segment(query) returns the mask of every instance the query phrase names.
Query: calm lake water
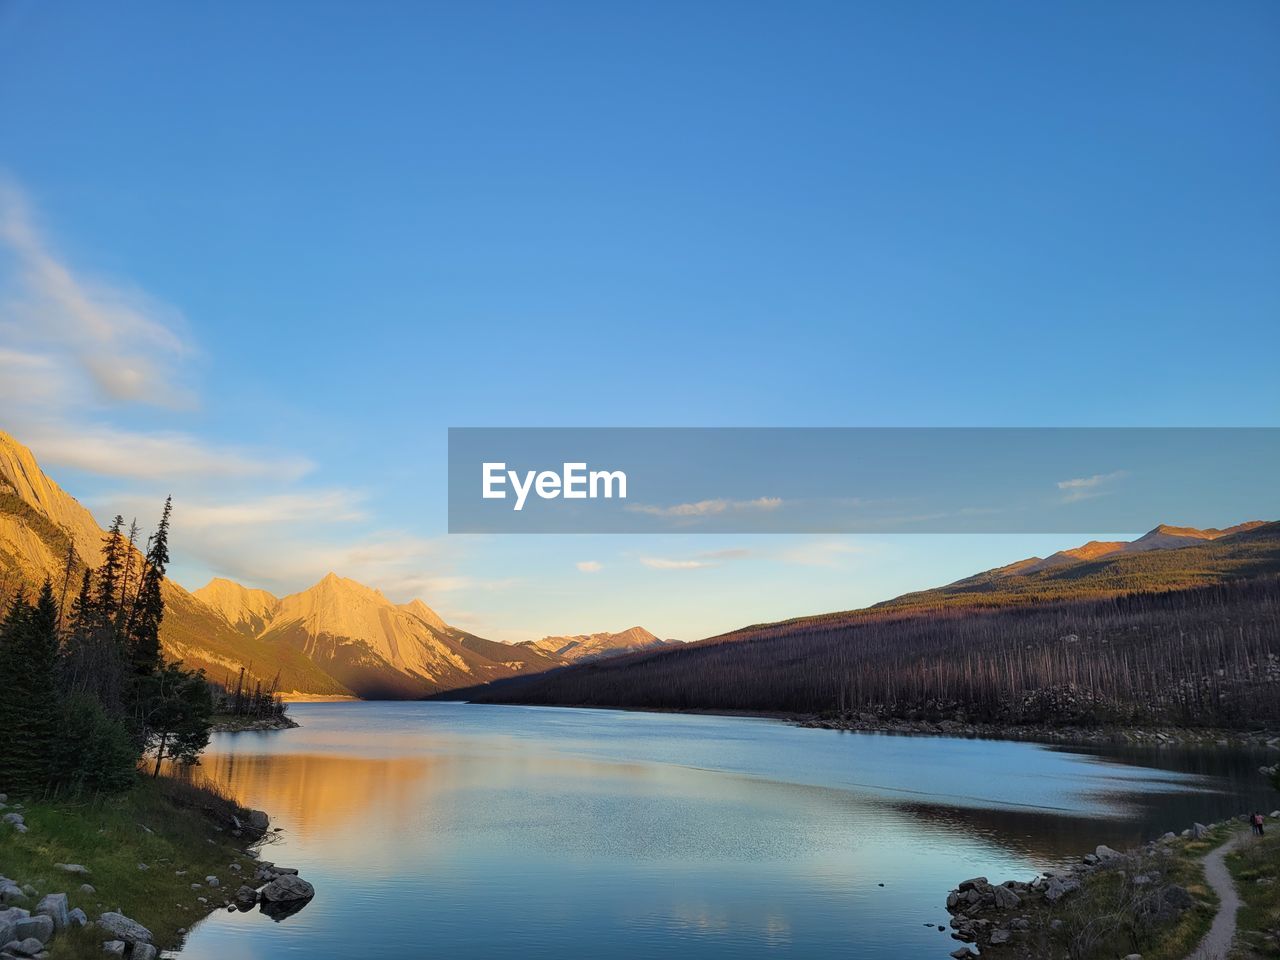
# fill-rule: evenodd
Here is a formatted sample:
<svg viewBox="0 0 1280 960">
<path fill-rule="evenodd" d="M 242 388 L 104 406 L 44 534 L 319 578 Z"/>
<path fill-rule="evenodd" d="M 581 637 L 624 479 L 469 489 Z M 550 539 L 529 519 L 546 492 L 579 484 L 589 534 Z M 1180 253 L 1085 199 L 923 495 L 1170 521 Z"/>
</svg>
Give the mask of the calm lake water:
<svg viewBox="0 0 1280 960">
<path fill-rule="evenodd" d="M 1102 842 L 1119 847 L 1258 805 L 1278 805 L 1256 773 L 1265 752 L 1109 748 L 1069 750 L 1026 743 L 839 733 L 756 719 L 440 703 L 343 703 L 292 705 L 300 730 L 215 735 L 203 768 L 250 806 L 265 809 L 283 832 L 263 857 L 299 869 L 318 894 L 302 912 L 276 923 L 260 913 L 216 913 L 190 931 L 183 960 L 382 957 L 525 958 L 553 960 L 703 957 L 944 958 L 956 945 L 946 932 L 945 893 L 969 875 L 1027 879 Z"/>
</svg>

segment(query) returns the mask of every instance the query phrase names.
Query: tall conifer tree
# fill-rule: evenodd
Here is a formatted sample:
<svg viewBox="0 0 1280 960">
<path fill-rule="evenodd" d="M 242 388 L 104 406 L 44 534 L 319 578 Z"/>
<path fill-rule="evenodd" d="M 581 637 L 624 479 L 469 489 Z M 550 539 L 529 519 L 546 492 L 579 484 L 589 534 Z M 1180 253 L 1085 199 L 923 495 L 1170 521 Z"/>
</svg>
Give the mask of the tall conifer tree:
<svg viewBox="0 0 1280 960">
<path fill-rule="evenodd" d="M 159 632 L 164 613 L 162 589 L 169 556 L 167 541 L 171 512 L 171 496 L 166 501 L 158 527 L 151 539 L 143 567 L 142 580 L 130 625 L 131 654 L 136 673 L 143 675 L 152 673 L 160 666 L 161 658 Z"/>
</svg>

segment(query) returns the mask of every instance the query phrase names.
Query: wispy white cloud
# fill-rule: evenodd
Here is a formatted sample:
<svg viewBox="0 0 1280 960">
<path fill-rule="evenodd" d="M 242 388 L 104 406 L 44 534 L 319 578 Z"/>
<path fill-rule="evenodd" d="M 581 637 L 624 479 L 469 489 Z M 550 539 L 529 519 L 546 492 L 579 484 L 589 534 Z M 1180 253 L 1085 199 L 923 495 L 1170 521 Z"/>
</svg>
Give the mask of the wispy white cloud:
<svg viewBox="0 0 1280 960">
<path fill-rule="evenodd" d="M 714 562 L 706 560 L 688 559 L 674 559 L 655 557 L 643 557 L 639 559 L 641 564 L 652 569 L 663 570 L 685 570 L 700 569 L 715 566 Z"/>
<path fill-rule="evenodd" d="M 588 561 L 580 561 L 575 564 L 577 570 L 584 573 L 595 573 L 603 570 L 603 564 L 597 561 L 590 560 Z"/>
<path fill-rule="evenodd" d="M 639 558 L 641 564 L 652 569 L 665 570 L 687 570 L 711 568 L 721 566 L 729 562 L 753 556 L 753 551 L 746 548 L 726 548 L 701 552 L 686 558 L 668 558 L 648 556 Z"/>
<path fill-rule="evenodd" d="M 655 516 L 688 520 L 732 512 L 751 511 L 773 511 L 783 504 L 781 498 L 773 497 L 761 497 L 751 500 L 710 499 L 696 502 L 665 506 L 638 504 L 628 504 L 625 509 L 632 512 Z"/>
<path fill-rule="evenodd" d="M 1093 498 L 1104 495 L 1109 492 L 1106 487 L 1114 482 L 1127 476 L 1127 471 L 1121 470 L 1109 473 L 1058 481 L 1056 485 L 1058 490 L 1063 491 L 1062 502 L 1069 503 Z"/>
<path fill-rule="evenodd" d="M 176 376 L 176 363 L 193 352 L 193 345 L 177 331 L 184 326 L 180 312 L 121 284 L 86 278 L 57 256 L 36 227 L 27 200 L 14 182 L 0 178 L 0 239 L 7 253 L 8 280 L 3 314 L 9 335 L 26 342 L 32 350 L 60 356 L 76 364 L 105 400 L 175 407 L 191 406 L 193 398 Z"/>
<path fill-rule="evenodd" d="M 857 543 L 846 540 L 822 540 L 797 545 L 780 551 L 778 558 L 784 563 L 803 566 L 826 567 L 839 567 L 845 558 L 866 553 L 867 548 Z"/>
<path fill-rule="evenodd" d="M 182 525 L 187 530 L 200 531 L 216 528 L 251 527 L 258 531 L 303 523 L 314 524 L 344 523 L 366 519 L 367 515 L 360 506 L 364 496 L 352 491 L 337 489 L 333 490 L 303 491 L 249 498 L 224 502 L 184 499 L 178 507 Z M 154 507 L 154 498 L 126 495 L 111 498 L 118 509 L 147 511 Z"/>
<path fill-rule="evenodd" d="M 0 397 L 5 427 L 16 432 L 46 465 L 69 467 L 104 476 L 164 481 L 196 476 L 206 478 L 271 477 L 290 482 L 307 473 L 312 467 L 307 457 L 227 447 L 178 430 L 144 431 L 114 426 L 111 415 L 127 407 L 154 406 L 184 410 L 196 403 L 187 362 L 198 353 L 181 313 L 123 282 L 88 277 L 55 252 L 36 225 L 31 205 L 16 183 L 0 173 Z"/>
<path fill-rule="evenodd" d="M 185 477 L 198 477 L 207 479 L 268 477 L 283 481 L 296 480 L 312 470 L 313 464 L 304 457 L 261 454 L 209 443 L 187 434 L 173 431 L 142 433 L 100 425 L 68 423 L 43 420 L 32 433 L 28 444 L 45 464 L 71 467 L 102 476 L 164 481 Z"/>
<path fill-rule="evenodd" d="M 139 429 L 133 424 L 180 418 L 199 401 L 192 362 L 200 353 L 181 312 L 124 281 L 91 276 L 57 252 L 38 225 L 34 208 L 17 184 L 0 174 L 0 427 L 13 432 L 48 469 L 69 468 L 113 481 L 114 490 L 90 492 L 89 500 L 103 518 L 118 513 L 152 519 L 166 493 L 176 495 L 172 532 L 176 571 L 214 572 L 280 593 L 292 592 L 333 571 L 383 589 L 392 599 L 502 589 L 502 583 L 458 575 L 455 560 L 439 538 L 421 538 L 402 531 L 372 531 L 361 491 L 309 486 L 316 467 L 304 454 L 220 443 L 185 429 Z"/>
</svg>

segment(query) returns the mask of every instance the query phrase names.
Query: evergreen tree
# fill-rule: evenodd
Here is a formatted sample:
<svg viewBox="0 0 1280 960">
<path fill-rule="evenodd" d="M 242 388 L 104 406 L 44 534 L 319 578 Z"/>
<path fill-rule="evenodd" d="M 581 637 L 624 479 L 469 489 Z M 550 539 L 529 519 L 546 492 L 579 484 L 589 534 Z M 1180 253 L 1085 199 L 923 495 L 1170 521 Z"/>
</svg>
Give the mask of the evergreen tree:
<svg viewBox="0 0 1280 960">
<path fill-rule="evenodd" d="M 0 625 L 0 672 L 7 676 L 20 677 L 23 633 L 27 629 L 31 608 L 20 590 L 10 604 Z M 8 734 L 7 749 L 0 749 L 0 792 L 17 791 L 21 773 L 22 759 L 19 755 L 22 749 L 17 733 L 21 719 L 19 715 L 20 705 L 16 700 L 7 696 L 0 696 L 0 729 Z"/>
<path fill-rule="evenodd" d="M 147 705 L 145 748 L 156 756 L 152 776 L 157 776 L 165 758 L 185 765 L 194 764 L 208 742 L 211 730 L 213 707 L 212 693 L 202 671 L 184 671 L 179 663 L 166 663 L 144 681 L 150 689 L 145 701 Z"/>
<path fill-rule="evenodd" d="M 97 594 L 95 598 L 96 611 L 102 623 L 109 624 L 114 622 L 119 607 L 117 594 L 122 576 L 125 553 L 125 545 L 122 533 L 123 517 L 117 514 L 103 541 L 103 561 L 98 571 Z"/>
<path fill-rule="evenodd" d="M 65 557 L 63 579 L 58 605 L 59 627 L 62 627 L 66 604 L 66 596 L 69 588 L 74 567 L 75 556 L 74 543 L 68 538 L 67 552 Z"/>
<path fill-rule="evenodd" d="M 15 793 L 31 796 L 48 788 L 54 774 L 55 756 L 59 748 L 59 705 L 57 683 L 59 644 L 57 628 L 57 605 L 50 582 L 46 578 L 35 606 L 15 603 L 3 625 L 3 659 L 7 679 L 4 692 L 6 732 L 9 738 L 2 773 L 4 785 Z"/>
<path fill-rule="evenodd" d="M 120 580 L 119 603 L 116 619 L 118 625 L 122 626 L 127 621 L 131 607 L 129 600 L 129 590 L 132 583 L 134 571 L 134 563 L 138 533 L 138 525 L 135 517 L 131 524 L 123 552 L 124 556 L 122 572 Z"/>
<path fill-rule="evenodd" d="M 79 592 L 72 605 L 69 620 L 70 628 L 73 634 L 83 634 L 92 628 L 93 609 L 92 580 L 93 572 L 91 568 L 86 568 L 83 575 L 82 582 Z"/>
<path fill-rule="evenodd" d="M 131 658 L 137 675 L 142 676 L 152 673 L 159 667 L 161 660 L 159 632 L 164 613 L 162 587 L 169 558 L 167 540 L 170 521 L 172 497 L 166 499 L 159 526 L 151 539 L 143 567 L 142 579 L 129 627 Z"/>
<path fill-rule="evenodd" d="M 107 715 L 95 697 L 85 694 L 73 694 L 65 698 L 62 706 L 60 748 L 55 754 L 57 783 L 76 794 L 105 792 L 112 793 L 128 789 L 137 776 L 138 753 L 125 727 L 119 720 Z"/>
</svg>

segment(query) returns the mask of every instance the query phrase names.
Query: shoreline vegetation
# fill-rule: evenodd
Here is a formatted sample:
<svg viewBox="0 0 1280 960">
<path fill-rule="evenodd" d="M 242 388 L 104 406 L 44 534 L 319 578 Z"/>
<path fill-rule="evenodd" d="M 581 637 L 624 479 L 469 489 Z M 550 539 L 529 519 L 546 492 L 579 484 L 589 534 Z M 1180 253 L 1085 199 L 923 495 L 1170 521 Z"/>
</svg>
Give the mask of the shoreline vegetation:
<svg viewBox="0 0 1280 960">
<path fill-rule="evenodd" d="M 1089 741 L 1119 737 L 1131 740 L 1270 740 L 1280 732 L 1280 578 L 1272 575 L 1177 590 L 1025 605 L 871 612 L 853 622 L 771 630 L 749 637 L 723 638 L 508 679 L 451 693 L 448 698 L 482 702 L 786 716 L 807 724 L 838 728 Z M 1272 524 L 1249 533 L 1256 540 L 1280 525 Z"/>
<path fill-rule="evenodd" d="M 1268 889 L 1277 874 L 1276 836 L 1265 839 L 1250 836 L 1244 816 L 1210 825 L 1196 824 L 1177 835 L 1171 833 L 1123 853 L 1101 845 L 1067 868 L 1047 871 L 1026 882 L 1015 880 L 993 883 L 981 876 L 962 881 L 947 896 L 951 938 L 963 944 L 949 954 L 957 960 L 998 955 L 1009 960 L 1133 960 L 1184 960 L 1203 942 L 1220 910 L 1219 896 L 1204 869 L 1205 857 L 1229 844 L 1227 861 L 1247 907 L 1239 912 L 1236 940 L 1242 950 L 1280 948 L 1280 919 L 1275 910 L 1275 891 Z M 1276 952 L 1230 953 L 1245 958 L 1276 956 Z M 1280 817 L 1280 809 L 1269 816 L 1272 827 Z M 1227 941 L 1235 926 L 1228 923 Z"/>
<path fill-rule="evenodd" d="M 158 777 L 141 776 L 130 790 L 118 795 L 9 804 L 4 813 L 12 817 L 0 827 L 0 871 L 8 880 L 0 880 L 0 933 L 5 944 L 27 932 L 34 934 L 50 960 L 67 960 L 114 955 L 140 960 L 154 960 L 159 950 L 181 950 L 186 934 L 205 917 L 220 909 L 258 910 L 275 920 L 291 914 L 309 902 L 315 890 L 292 870 L 262 859 L 259 850 L 274 841 L 265 812 L 244 808 L 215 786 L 165 774 Z"/>
<path fill-rule="evenodd" d="M 47 576 L 31 602 L 21 584 L 0 617 L 0 673 L 7 683 L 0 704 L 0 926 L 0 958 L 119 956 L 137 960 L 155 960 L 159 950 L 179 947 L 190 926 L 216 908 L 259 909 L 275 920 L 304 907 L 315 890 L 294 871 L 257 858 L 257 846 L 272 839 L 266 813 L 244 808 L 215 785 L 195 782 L 186 774 L 199 760 L 213 729 L 283 729 L 294 725 L 272 683 L 247 682 L 244 668 L 235 684 L 223 686 L 165 656 L 160 642 L 171 502 L 166 501 L 159 525 L 142 550 L 136 522 L 126 533 L 118 515 L 102 541 L 101 565 L 92 568 L 68 545 L 60 578 Z"/>
</svg>

